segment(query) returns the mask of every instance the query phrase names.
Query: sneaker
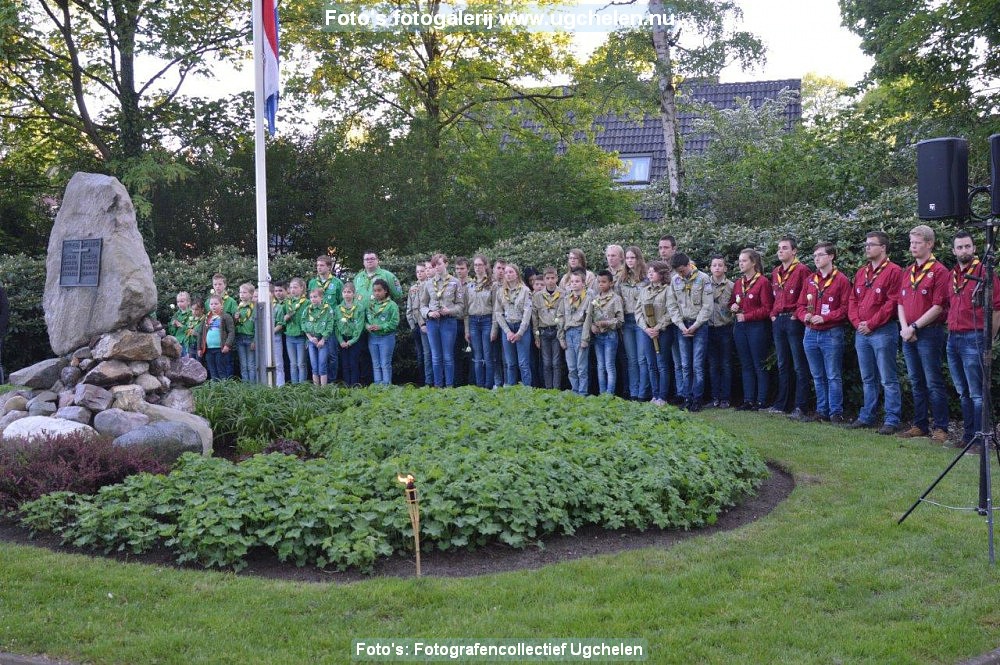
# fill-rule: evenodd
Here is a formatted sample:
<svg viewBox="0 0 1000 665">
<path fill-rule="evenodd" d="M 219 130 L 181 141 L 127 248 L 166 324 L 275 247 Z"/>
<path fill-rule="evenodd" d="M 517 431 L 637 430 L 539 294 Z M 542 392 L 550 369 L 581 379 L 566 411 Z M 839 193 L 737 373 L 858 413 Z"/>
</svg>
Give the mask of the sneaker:
<svg viewBox="0 0 1000 665">
<path fill-rule="evenodd" d="M 791 420 L 802 422 L 807 422 L 808 418 L 807 414 L 800 408 L 796 408 L 788 415 Z"/>
<path fill-rule="evenodd" d="M 762 409 L 765 413 L 772 414 L 785 415 L 785 411 L 780 406 L 776 405 L 772 405 L 772 406 L 766 409 Z"/>
<path fill-rule="evenodd" d="M 891 435 L 899 433 L 902 429 L 902 425 L 897 424 L 895 425 L 884 424 L 877 430 L 879 435 Z"/>
<path fill-rule="evenodd" d="M 825 414 L 816 413 L 813 417 L 815 422 L 830 422 L 830 417 Z"/>
<path fill-rule="evenodd" d="M 867 423 L 858 419 L 857 419 L 845 425 L 846 429 L 870 429 L 875 427 L 872 423 Z"/>
<path fill-rule="evenodd" d="M 934 428 L 932 431 L 931 438 L 932 442 L 939 444 L 948 444 L 948 435 L 947 431 L 939 428 Z"/>
<path fill-rule="evenodd" d="M 829 420 L 832 424 L 839 425 L 845 425 L 846 421 L 843 415 L 839 413 L 830 416 Z"/>
<path fill-rule="evenodd" d="M 735 407 L 735 410 L 740 411 L 748 411 L 755 410 L 753 402 L 746 402 L 746 401 Z"/>
<path fill-rule="evenodd" d="M 722 400 L 718 402 L 718 408 L 723 409 L 729 409 L 731 406 L 729 401 L 725 400 Z"/>
<path fill-rule="evenodd" d="M 926 437 L 929 433 L 914 425 L 907 429 L 903 431 L 899 431 L 897 435 L 900 438 L 908 439 L 909 438 Z"/>
<path fill-rule="evenodd" d="M 691 412 L 699 412 L 702 410 L 702 406 L 700 400 L 691 400 L 688 405 L 688 410 Z"/>
</svg>

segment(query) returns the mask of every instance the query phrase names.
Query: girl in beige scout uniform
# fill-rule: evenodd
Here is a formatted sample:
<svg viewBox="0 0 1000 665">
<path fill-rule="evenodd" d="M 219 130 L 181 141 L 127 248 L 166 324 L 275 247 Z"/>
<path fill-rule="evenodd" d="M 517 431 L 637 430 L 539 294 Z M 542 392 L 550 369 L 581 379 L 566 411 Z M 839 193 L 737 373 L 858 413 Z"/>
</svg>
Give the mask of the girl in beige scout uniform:
<svg viewBox="0 0 1000 665">
<path fill-rule="evenodd" d="M 467 302 L 465 322 L 466 341 L 472 345 L 474 373 L 477 386 L 488 389 L 494 387 L 494 365 L 491 350 L 492 340 L 496 338 L 498 327 L 494 319 L 494 285 L 491 277 L 489 260 L 484 255 L 475 255 L 473 259 L 474 278 L 467 288 Z"/>
<path fill-rule="evenodd" d="M 636 308 L 636 323 L 644 334 L 640 337 L 641 345 L 641 353 L 646 357 L 646 371 L 640 375 L 640 398 L 645 399 L 651 394 L 653 404 L 665 405 L 671 374 L 668 368 L 667 357 L 672 351 L 669 337 L 665 330 L 672 324 L 667 313 L 667 282 L 671 273 L 670 267 L 666 262 L 654 261 L 647 270 L 648 283 L 641 288 Z"/>
<path fill-rule="evenodd" d="M 585 287 L 585 270 L 579 269 L 572 272 L 569 281 L 569 290 L 563 298 L 562 321 L 559 332 L 560 344 L 565 351 L 568 373 L 572 391 L 580 396 L 587 396 L 589 387 L 589 348 L 590 330 L 585 324 L 591 305 L 591 298 Z"/>
<path fill-rule="evenodd" d="M 575 248 L 568 251 L 567 259 L 567 271 L 560 280 L 559 287 L 565 294 L 572 290 L 569 283 L 574 270 L 583 270 L 585 274 L 585 286 L 586 290 L 593 293 L 596 292 L 596 278 L 593 272 L 588 270 L 585 255 L 582 249 Z"/>
<path fill-rule="evenodd" d="M 624 318 L 622 337 L 625 348 L 629 399 L 639 400 L 641 395 L 649 395 L 648 368 L 642 369 L 646 364 L 646 358 L 641 351 L 644 332 L 636 323 L 636 314 L 640 288 L 646 284 L 647 268 L 640 248 L 630 245 L 625 251 L 625 268 L 623 276 L 616 286 L 616 290 L 623 300 Z M 646 389 L 640 390 L 640 381 L 644 370 L 646 373 Z"/>
<path fill-rule="evenodd" d="M 531 387 L 530 351 L 531 337 L 530 332 L 532 309 L 532 291 L 523 283 L 518 266 L 509 262 L 504 269 L 504 283 L 495 293 L 494 316 L 495 323 L 500 328 L 506 372 L 506 385 L 514 385 L 516 381 L 515 367 L 519 368 L 521 383 Z"/>
<path fill-rule="evenodd" d="M 431 268 L 434 274 L 428 278 L 422 291 L 420 312 L 427 324 L 434 377 L 434 386 L 439 387 L 455 387 L 455 362 L 454 353 L 459 320 L 464 320 L 465 310 L 466 289 L 460 284 L 458 279 L 448 274 L 448 260 L 444 254 L 435 254 L 431 259 Z"/>
<path fill-rule="evenodd" d="M 617 372 L 616 365 L 618 342 L 618 332 L 624 323 L 624 312 L 621 298 L 613 289 L 613 275 L 608 269 L 597 273 L 598 293 L 593 300 L 584 325 L 593 335 L 593 345 L 596 353 L 599 393 L 615 394 Z"/>
<path fill-rule="evenodd" d="M 561 321 L 562 300 L 563 294 L 558 288 L 558 274 L 555 268 L 550 266 L 543 270 L 543 289 L 533 294 L 532 322 L 536 347 L 540 350 L 542 369 L 543 387 L 549 389 L 561 389 L 561 350 L 558 334 L 558 328 Z"/>
<path fill-rule="evenodd" d="M 424 262 L 418 262 L 415 267 L 416 282 L 409 287 L 406 308 L 406 318 L 411 330 L 418 369 L 418 374 L 422 368 L 425 386 L 433 385 L 433 371 L 429 344 L 425 344 L 426 338 L 426 326 L 423 316 L 420 311 L 420 299 L 426 280 L 426 266 Z"/>
</svg>

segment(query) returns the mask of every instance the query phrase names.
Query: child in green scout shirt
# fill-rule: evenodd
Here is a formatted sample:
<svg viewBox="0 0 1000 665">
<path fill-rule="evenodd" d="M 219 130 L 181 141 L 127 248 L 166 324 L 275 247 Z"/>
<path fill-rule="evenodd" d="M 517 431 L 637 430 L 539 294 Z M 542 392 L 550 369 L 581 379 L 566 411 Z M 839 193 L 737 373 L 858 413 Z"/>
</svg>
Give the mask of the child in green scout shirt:
<svg viewBox="0 0 1000 665">
<path fill-rule="evenodd" d="M 191 315 L 189 318 L 187 327 L 184 331 L 184 341 L 182 344 L 188 344 L 194 349 L 192 358 L 199 358 L 198 346 L 204 324 L 206 320 L 206 311 L 201 301 L 196 300 L 192 303 L 191 310 Z"/>
<path fill-rule="evenodd" d="M 349 282 L 344 285 L 342 293 L 344 302 L 335 309 L 334 324 L 334 335 L 340 350 L 340 362 L 344 384 L 351 387 L 359 385 L 361 381 L 360 366 L 360 352 L 361 348 L 358 342 L 365 325 L 365 309 L 355 301 L 356 290 L 353 284 Z"/>
<path fill-rule="evenodd" d="M 615 394 L 617 374 L 616 364 L 618 345 L 618 330 L 623 326 L 624 314 L 622 299 L 613 289 L 615 276 L 608 270 L 603 270 L 598 273 L 597 279 L 598 293 L 594 298 L 588 312 L 584 327 L 592 333 L 596 352 L 599 393 Z"/>
<path fill-rule="evenodd" d="M 233 316 L 236 328 L 236 344 L 240 366 L 241 380 L 245 383 L 257 383 L 257 368 L 255 338 L 255 287 L 249 283 L 244 283 L 239 288 L 239 303 Z"/>
<path fill-rule="evenodd" d="M 374 281 L 372 289 L 372 296 L 366 308 L 366 329 L 369 333 L 368 345 L 373 365 L 373 376 L 375 384 L 392 385 L 392 356 L 395 346 L 396 331 L 399 323 L 399 310 L 395 302 L 389 298 L 389 284 L 384 280 L 379 278 Z"/>
<path fill-rule="evenodd" d="M 219 295 L 223 306 L 223 310 L 231 316 L 235 315 L 238 304 L 236 300 L 227 293 L 227 279 L 220 273 L 216 273 L 212 279 L 212 288 L 209 295 Z M 205 307 L 206 311 L 210 311 L 210 298 L 205 300 Z"/>
<path fill-rule="evenodd" d="M 316 261 L 317 277 L 312 278 L 308 284 L 307 293 L 311 293 L 316 288 L 322 289 L 324 302 L 329 305 L 331 312 L 335 311 L 336 307 L 341 303 L 343 283 L 337 276 L 332 273 L 334 263 L 331 257 L 325 255 L 318 257 Z M 327 380 L 331 383 L 336 380 L 339 364 L 339 355 L 336 349 L 332 348 L 328 352 L 327 367 Z"/>
<path fill-rule="evenodd" d="M 290 361 L 290 383 L 304 383 L 307 379 L 307 341 L 301 327 L 302 316 L 307 306 L 308 301 L 304 295 L 305 283 L 302 278 L 293 278 L 289 285 L 289 297 L 285 300 L 283 317 L 286 348 Z"/>
<path fill-rule="evenodd" d="M 190 293 L 183 291 L 176 294 L 176 307 L 167 326 L 167 332 L 176 339 L 181 346 L 182 352 L 182 357 L 197 357 L 197 339 L 188 337 L 187 332 L 192 314 Z"/>
<path fill-rule="evenodd" d="M 324 301 L 325 291 L 320 288 L 315 288 L 310 291 L 310 304 L 305 310 L 302 317 L 302 330 L 305 334 L 309 342 L 309 350 L 310 364 L 312 368 L 312 380 L 315 385 L 327 385 L 328 381 L 327 371 L 330 348 L 328 342 L 332 335 L 334 322 L 332 309 L 328 303 Z"/>
<path fill-rule="evenodd" d="M 573 392 L 585 397 L 589 390 L 589 349 L 590 330 L 584 325 L 591 306 L 591 297 L 585 289 L 586 271 L 581 268 L 576 268 L 570 273 L 568 285 L 569 290 L 564 297 L 562 308 L 562 321 L 558 333 L 561 346 L 565 351 L 570 384 Z"/>
<path fill-rule="evenodd" d="M 284 316 L 284 301 L 287 295 L 287 282 L 273 282 L 271 286 L 273 325 L 273 349 L 275 364 L 275 386 L 281 386 L 285 384 L 285 369 Z"/>
</svg>

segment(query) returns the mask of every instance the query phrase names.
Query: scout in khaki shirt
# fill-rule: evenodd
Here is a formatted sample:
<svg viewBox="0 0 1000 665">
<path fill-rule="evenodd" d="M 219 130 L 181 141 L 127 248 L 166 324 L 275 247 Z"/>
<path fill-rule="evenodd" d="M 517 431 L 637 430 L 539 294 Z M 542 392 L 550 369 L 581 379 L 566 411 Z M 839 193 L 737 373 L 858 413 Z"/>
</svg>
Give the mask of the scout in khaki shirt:
<svg viewBox="0 0 1000 665">
<path fill-rule="evenodd" d="M 661 261 L 653 261 L 647 269 L 648 284 L 641 288 L 636 308 L 636 324 L 644 334 L 640 336 L 641 344 L 640 353 L 646 357 L 645 370 L 640 364 L 640 398 L 643 399 L 652 393 L 652 403 L 659 405 L 665 404 L 672 373 L 668 370 L 667 355 L 672 353 L 670 337 L 665 330 L 672 324 L 667 313 L 667 285 L 671 272 L 668 265 Z"/>
<path fill-rule="evenodd" d="M 591 332 L 597 360 L 597 371 L 600 394 L 614 394 L 617 380 L 616 363 L 618 344 L 618 331 L 624 323 L 624 312 L 621 298 L 613 289 L 614 276 L 608 269 L 598 272 L 597 281 L 598 293 L 593 299 L 583 326 Z"/>
<path fill-rule="evenodd" d="M 433 274 L 429 276 L 422 292 L 420 311 L 427 324 L 434 378 L 434 386 L 439 387 L 455 387 L 455 343 L 458 332 L 459 321 L 464 321 L 465 312 L 466 290 L 459 280 L 448 273 L 448 258 L 443 254 L 435 254 L 431 259 L 431 267 Z"/>
<path fill-rule="evenodd" d="M 532 305 L 531 291 L 522 281 L 520 270 L 516 264 L 508 263 L 504 269 L 504 282 L 495 293 L 494 316 L 495 323 L 499 326 L 503 345 L 503 352 L 506 369 L 506 385 L 513 385 L 516 381 L 516 370 L 520 371 L 521 384 L 529 386 L 532 384 L 530 364 L 530 351 L 531 337 L 530 332 Z"/>
<path fill-rule="evenodd" d="M 684 400 L 683 408 L 693 411 L 701 410 L 705 379 L 704 371 L 708 337 L 708 321 L 711 316 L 713 304 L 711 279 L 694 265 L 686 254 L 677 252 L 672 259 L 673 275 L 668 290 L 667 307 L 672 321 L 677 328 L 681 363 L 681 384 L 678 388 L 678 393 Z"/>
<path fill-rule="evenodd" d="M 494 306 L 494 286 L 490 273 L 489 259 L 482 255 L 475 255 L 472 260 L 474 277 L 467 286 L 467 303 L 465 321 L 466 341 L 472 346 L 474 375 L 477 386 L 488 389 L 493 387 L 495 366 L 492 355 L 492 340 L 496 339 L 498 328 L 493 316 Z"/>
<path fill-rule="evenodd" d="M 591 308 L 592 298 L 585 289 L 586 272 L 582 269 L 576 269 L 570 274 L 568 291 L 563 299 L 562 322 L 558 332 L 561 345 L 565 352 L 571 389 L 578 395 L 587 396 L 589 387 L 589 352 L 588 348 L 591 332 L 585 324 Z"/>
<path fill-rule="evenodd" d="M 712 313 L 709 319 L 707 356 L 708 360 L 712 402 L 711 406 L 719 408 L 730 408 L 732 382 L 733 330 L 734 315 L 729 308 L 734 283 L 726 277 L 727 268 L 724 257 L 720 255 L 712 255 L 710 269 L 712 279 L 713 299 Z"/>
<path fill-rule="evenodd" d="M 543 269 L 543 289 L 533 294 L 532 322 L 536 347 L 540 350 L 543 377 L 542 386 L 548 389 L 559 389 L 561 385 L 561 348 L 557 332 L 560 324 L 563 293 L 558 287 L 558 273 L 554 267 L 550 266 Z"/>
</svg>

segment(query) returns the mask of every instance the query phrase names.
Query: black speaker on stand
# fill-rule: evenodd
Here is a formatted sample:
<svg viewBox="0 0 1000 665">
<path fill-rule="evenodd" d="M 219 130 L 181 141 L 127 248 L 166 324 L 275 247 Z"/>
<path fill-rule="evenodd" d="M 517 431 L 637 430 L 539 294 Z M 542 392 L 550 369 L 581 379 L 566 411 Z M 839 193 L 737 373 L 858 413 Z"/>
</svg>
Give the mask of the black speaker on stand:
<svg viewBox="0 0 1000 665">
<path fill-rule="evenodd" d="M 919 218 L 926 220 L 967 217 L 969 213 L 968 168 L 968 141 L 961 138 L 948 137 L 921 141 L 917 143 L 918 211 Z"/>
<path fill-rule="evenodd" d="M 994 134 L 989 137 L 991 160 L 991 192 L 992 198 L 991 213 L 993 217 L 1000 217 L 1000 134 Z"/>
</svg>

